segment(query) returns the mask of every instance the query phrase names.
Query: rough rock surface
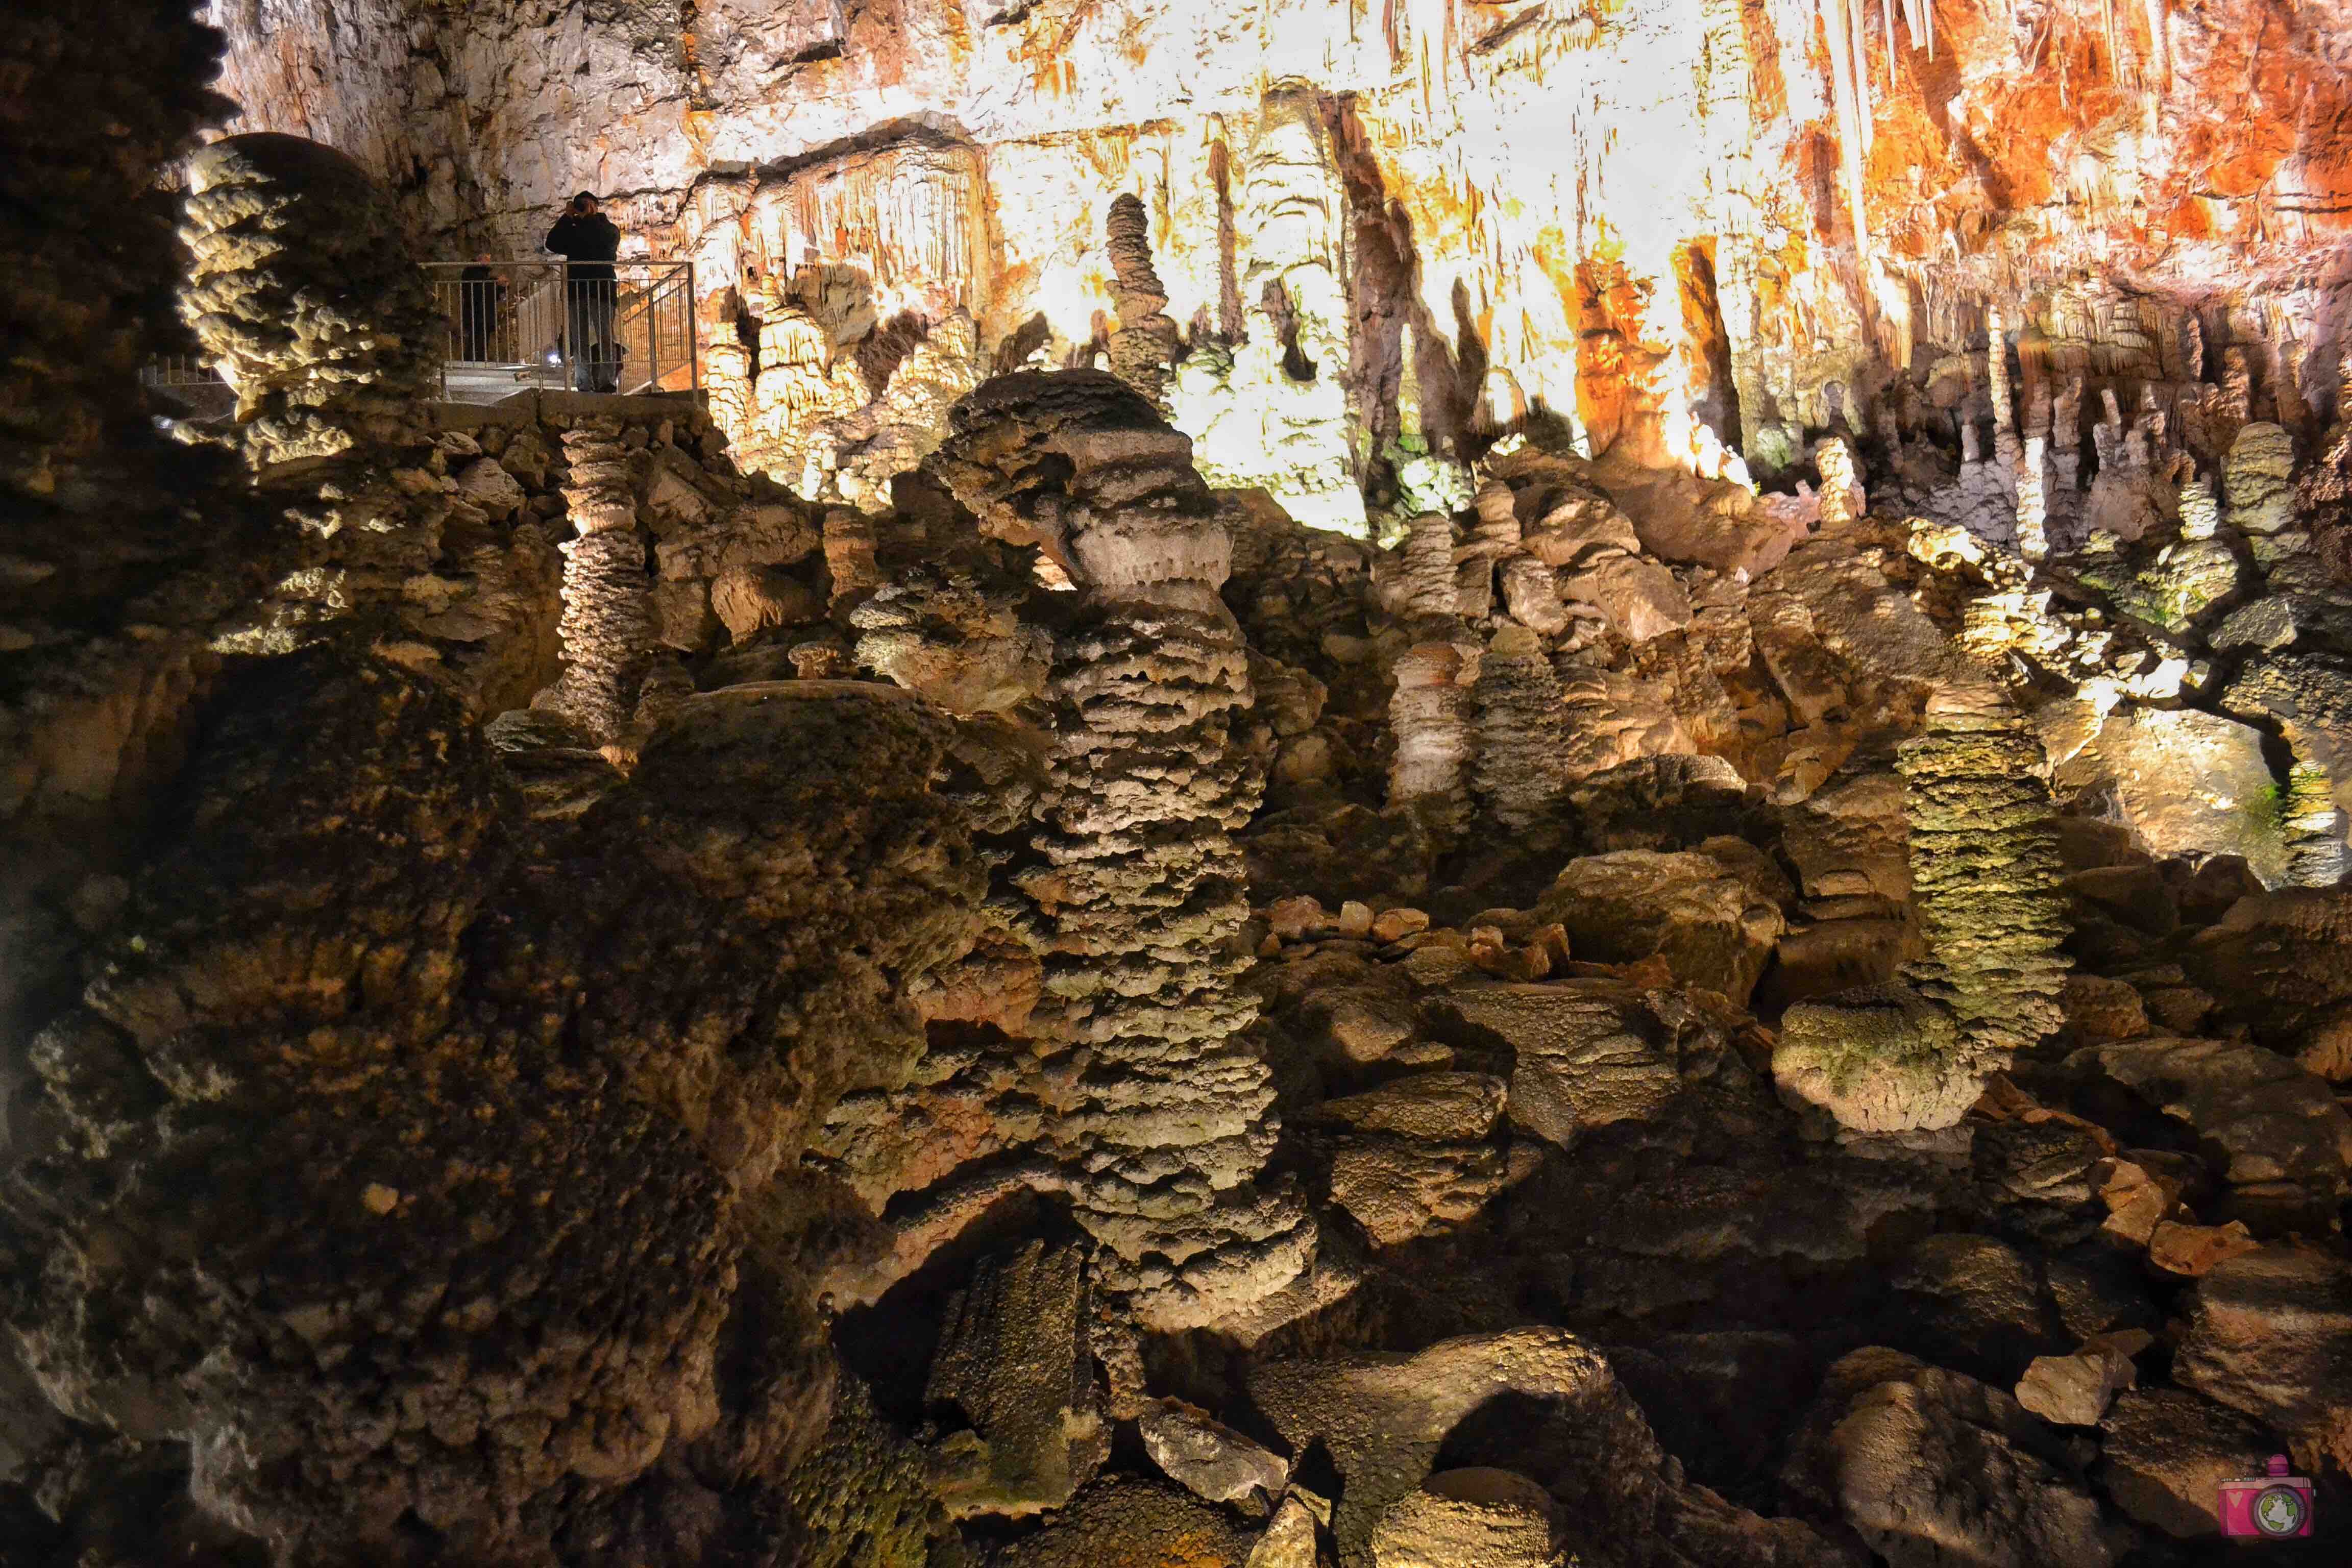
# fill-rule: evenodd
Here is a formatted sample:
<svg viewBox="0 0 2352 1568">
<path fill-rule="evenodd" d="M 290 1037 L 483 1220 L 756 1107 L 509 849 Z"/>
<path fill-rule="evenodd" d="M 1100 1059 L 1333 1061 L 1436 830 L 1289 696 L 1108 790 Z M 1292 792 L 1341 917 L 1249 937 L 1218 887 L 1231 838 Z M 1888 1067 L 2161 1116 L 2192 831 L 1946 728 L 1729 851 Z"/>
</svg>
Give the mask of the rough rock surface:
<svg viewBox="0 0 2352 1568">
<path fill-rule="evenodd" d="M 2345 26 L 2329 7 L 1699 4 L 1406 5 L 1374 25 L 1330 5 L 900 7 L 216 0 L 245 124 L 319 138 L 194 143 L 216 44 L 171 6 L 36 0 L 0 34 L 10 142 L 0 196 L 0 1557 L 66 1563 L 1244 1563 L 1280 1568 L 1454 1558 L 1638 1565 L 2105 1561 L 2193 1558 L 2218 1478 L 2284 1451 L 2344 1509 L 2346 866 L 2352 863 L 2352 296 L 2341 267 Z M 526 249 L 581 185 L 604 192 L 630 256 L 691 260 L 704 390 L 441 405 L 414 258 Z"/>
</svg>

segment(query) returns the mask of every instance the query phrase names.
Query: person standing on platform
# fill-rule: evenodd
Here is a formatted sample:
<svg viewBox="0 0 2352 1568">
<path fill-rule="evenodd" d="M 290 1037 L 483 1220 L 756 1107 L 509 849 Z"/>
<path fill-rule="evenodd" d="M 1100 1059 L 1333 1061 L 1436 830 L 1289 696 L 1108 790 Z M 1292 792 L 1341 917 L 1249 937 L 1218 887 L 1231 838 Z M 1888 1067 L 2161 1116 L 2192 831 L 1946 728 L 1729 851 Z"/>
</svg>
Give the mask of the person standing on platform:
<svg viewBox="0 0 2352 1568">
<path fill-rule="evenodd" d="M 567 353 L 571 355 L 575 390 L 609 394 L 617 390 L 620 355 L 613 338 L 616 301 L 615 258 L 621 237 L 618 227 L 601 214 L 595 195 L 584 191 L 577 194 L 546 237 L 545 248 L 566 258 Z"/>
</svg>

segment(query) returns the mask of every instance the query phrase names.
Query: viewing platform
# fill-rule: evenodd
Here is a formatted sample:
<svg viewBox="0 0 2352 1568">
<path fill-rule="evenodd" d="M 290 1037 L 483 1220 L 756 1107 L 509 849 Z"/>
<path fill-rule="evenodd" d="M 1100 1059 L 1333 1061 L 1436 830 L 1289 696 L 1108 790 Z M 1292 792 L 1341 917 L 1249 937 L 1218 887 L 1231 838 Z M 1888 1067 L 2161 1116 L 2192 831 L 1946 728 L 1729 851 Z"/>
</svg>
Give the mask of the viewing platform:
<svg viewBox="0 0 2352 1568">
<path fill-rule="evenodd" d="M 639 396 L 700 391 L 692 262 L 619 261 L 608 265 L 613 277 L 568 275 L 565 261 L 544 258 L 421 263 L 443 314 L 442 397 L 446 403 L 478 405 L 501 405 L 521 394 L 552 393 L 589 396 Z M 170 356 L 151 362 L 145 379 L 203 418 L 226 414 L 234 401 L 214 367 L 198 359 Z M 596 353 L 598 342 L 618 351 Z"/>
</svg>

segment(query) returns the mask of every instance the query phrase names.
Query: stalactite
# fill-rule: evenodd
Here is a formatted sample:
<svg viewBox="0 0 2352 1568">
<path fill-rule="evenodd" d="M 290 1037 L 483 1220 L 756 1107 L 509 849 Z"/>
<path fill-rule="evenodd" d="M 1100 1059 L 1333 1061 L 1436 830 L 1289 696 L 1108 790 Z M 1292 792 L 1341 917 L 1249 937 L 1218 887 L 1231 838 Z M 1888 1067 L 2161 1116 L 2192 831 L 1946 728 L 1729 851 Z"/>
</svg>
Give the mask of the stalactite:
<svg viewBox="0 0 2352 1568">
<path fill-rule="evenodd" d="M 1821 16 L 1830 52 L 1833 104 L 1839 124 L 1839 139 L 1858 262 L 1864 262 L 1868 253 L 1865 188 L 1866 114 L 1856 79 L 1856 64 L 1847 7 L 1858 0 L 1819 0 Z"/>
<path fill-rule="evenodd" d="M 2172 75 L 2168 35 L 2168 11 L 2167 0 L 2145 0 L 2151 43 L 2151 59 L 2159 90 L 2169 91 Z"/>
<path fill-rule="evenodd" d="M 1849 68 L 1853 74 L 1860 119 L 1862 151 L 1866 155 L 1874 143 L 1874 115 L 1868 62 L 1870 58 L 1866 16 L 1866 0 L 1843 0 L 1849 29 L 1848 52 Z"/>
</svg>

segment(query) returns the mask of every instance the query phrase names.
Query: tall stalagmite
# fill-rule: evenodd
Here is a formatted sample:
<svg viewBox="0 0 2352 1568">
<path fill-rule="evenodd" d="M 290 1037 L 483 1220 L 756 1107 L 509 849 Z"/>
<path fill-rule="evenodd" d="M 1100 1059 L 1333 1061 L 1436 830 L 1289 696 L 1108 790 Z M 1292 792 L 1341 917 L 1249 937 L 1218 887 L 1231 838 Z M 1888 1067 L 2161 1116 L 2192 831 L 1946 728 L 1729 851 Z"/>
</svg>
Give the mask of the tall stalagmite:
<svg viewBox="0 0 2352 1568">
<path fill-rule="evenodd" d="M 1997 685 L 1964 684 L 1941 689 L 1928 703 L 1923 733 L 1903 744 L 1897 762 L 1906 782 L 1912 884 L 1930 955 L 1913 976 L 1922 993 L 1948 1005 L 1958 1024 L 1969 1071 L 1998 1070 L 2013 1052 L 2032 1047 L 2059 1026 L 2058 996 L 2068 963 L 2060 950 L 2068 930 L 2053 803 L 2042 773 L 2045 756 L 2031 725 Z"/>
<path fill-rule="evenodd" d="M 1474 688 L 1477 751 L 1471 782 L 1480 803 L 1506 828 L 1527 827 L 1543 820 L 1555 809 L 1569 782 L 1562 769 L 1561 689 L 1538 637 L 1526 626 L 1511 624 L 1497 630 L 1483 657 Z"/>
<path fill-rule="evenodd" d="M 1159 409 L 1166 409 L 1168 379 L 1180 333 L 1176 323 L 1164 313 L 1169 296 L 1152 266 L 1146 213 L 1139 197 L 1125 192 L 1113 200 L 1106 223 L 1107 249 L 1114 275 L 1113 291 L 1119 325 L 1109 340 L 1109 370 Z"/>
<path fill-rule="evenodd" d="M 1047 972 L 1034 1027 L 1072 1053 L 1071 1098 L 1051 1136 L 1080 1221 L 1099 1244 L 1098 1276 L 1146 1327 L 1173 1330 L 1213 1323 L 1247 1310 L 1298 1278 L 1314 1253 L 1316 1226 L 1294 1193 L 1258 1184 L 1277 1131 L 1267 1070 L 1244 1040 L 1256 1004 L 1234 983 L 1247 961 L 1236 941 L 1246 912 L 1244 869 L 1234 835 L 1255 809 L 1261 782 L 1231 738 L 1232 722 L 1251 703 L 1245 646 L 1217 591 L 1230 569 L 1230 543 L 1190 458 L 1190 444 L 1130 388 L 1107 374 L 1020 374 L 991 381 L 957 406 L 935 469 L 992 532 L 1041 545 L 1066 564 L 1082 597 L 1057 645 L 1050 696 L 1057 712 L 1051 771 L 1034 847 L 1042 863 L 1018 879 L 1043 916 Z"/>
<path fill-rule="evenodd" d="M 578 536 L 562 546 L 566 557 L 560 628 L 565 668 L 556 683 L 533 701 L 562 713 L 599 747 L 619 744 L 627 732 L 654 639 L 644 542 L 636 531 L 636 509 L 625 449 L 616 422 L 592 418 L 564 432 L 562 439 L 569 468 L 564 497 Z"/>
</svg>

